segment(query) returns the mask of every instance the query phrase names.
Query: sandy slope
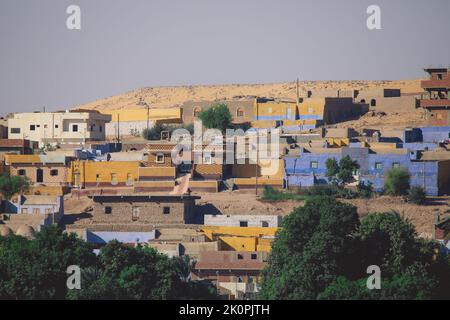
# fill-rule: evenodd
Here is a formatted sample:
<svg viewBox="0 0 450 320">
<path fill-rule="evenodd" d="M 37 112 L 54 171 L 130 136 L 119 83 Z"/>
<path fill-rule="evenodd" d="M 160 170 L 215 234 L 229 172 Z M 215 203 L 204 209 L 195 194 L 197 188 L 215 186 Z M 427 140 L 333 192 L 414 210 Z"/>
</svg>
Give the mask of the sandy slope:
<svg viewBox="0 0 450 320">
<path fill-rule="evenodd" d="M 190 100 L 210 100 L 226 98 L 228 99 L 238 96 L 261 96 L 279 98 L 295 98 L 296 94 L 296 82 L 288 82 L 284 83 L 256 84 L 203 85 L 195 86 L 159 87 L 149 87 L 138 89 L 122 94 L 102 99 L 83 105 L 74 107 L 100 110 L 111 109 L 140 108 L 146 103 L 155 108 L 176 106 Z M 363 90 L 387 87 L 392 88 L 401 88 L 404 93 L 420 91 L 420 80 L 402 80 L 400 81 L 303 81 L 299 83 L 300 92 L 303 93 L 309 90 L 351 90 L 356 89 Z"/>
</svg>

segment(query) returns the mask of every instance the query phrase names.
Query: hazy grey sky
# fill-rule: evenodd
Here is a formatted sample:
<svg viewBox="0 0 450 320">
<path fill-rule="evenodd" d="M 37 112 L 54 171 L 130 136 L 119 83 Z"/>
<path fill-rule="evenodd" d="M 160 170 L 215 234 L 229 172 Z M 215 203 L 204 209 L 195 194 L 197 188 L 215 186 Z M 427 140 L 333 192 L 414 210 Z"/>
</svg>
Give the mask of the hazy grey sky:
<svg viewBox="0 0 450 320">
<path fill-rule="evenodd" d="M 36 110 L 46 106 L 48 110 L 60 109 L 146 86 L 160 86 L 233 83 L 255 83 L 291 81 L 298 77 L 303 80 L 380 79 L 418 78 L 423 76 L 422 68 L 429 65 L 450 65 L 450 42 L 448 33 L 450 29 L 450 0 L 442 0 L 196 0 L 0 0 L 0 113 Z M 382 30 L 368 30 L 366 26 L 366 8 L 374 3 L 381 7 Z M 66 9 L 71 3 L 81 7 L 81 30 L 68 30 L 66 26 Z"/>
</svg>

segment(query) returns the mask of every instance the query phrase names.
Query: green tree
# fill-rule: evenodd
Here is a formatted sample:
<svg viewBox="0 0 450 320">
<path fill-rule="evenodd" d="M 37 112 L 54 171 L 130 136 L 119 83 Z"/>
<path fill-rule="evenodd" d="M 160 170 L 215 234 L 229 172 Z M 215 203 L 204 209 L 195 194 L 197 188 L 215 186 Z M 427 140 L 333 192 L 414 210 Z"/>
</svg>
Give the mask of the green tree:
<svg viewBox="0 0 450 320">
<path fill-rule="evenodd" d="M 30 182 L 28 178 L 20 176 L 0 175 L 0 192 L 3 196 L 7 200 L 11 199 L 13 195 L 19 193 L 23 193 L 30 189 Z"/>
<path fill-rule="evenodd" d="M 209 108 L 199 113 L 199 118 L 202 122 L 204 127 L 211 129 L 218 129 L 223 132 L 231 125 L 232 117 L 230 111 L 225 103 L 218 103 L 213 105 Z"/>
<path fill-rule="evenodd" d="M 420 186 L 414 186 L 409 190 L 408 195 L 408 201 L 420 205 L 422 205 L 426 203 L 426 194 L 424 189 Z"/>
<path fill-rule="evenodd" d="M 170 258 L 151 248 L 143 247 L 132 248 L 115 241 L 111 241 L 100 251 L 98 268 L 82 272 L 83 285 L 81 290 L 72 290 L 67 297 L 73 299 L 150 299 L 154 300 L 169 299 L 212 299 L 217 296 L 208 283 L 190 281 L 189 276 L 193 264 L 189 257 Z"/>
<path fill-rule="evenodd" d="M 450 289 L 447 284 L 450 280 L 450 267 L 448 258 L 438 254 L 436 243 L 418 238 L 414 228 L 410 222 L 403 219 L 396 212 L 369 214 L 359 222 L 354 206 L 339 203 L 329 198 L 308 200 L 304 207 L 295 209 L 286 219 L 281 230 L 277 233 L 267 266 L 263 272 L 263 280 L 260 297 L 266 299 L 446 299 L 450 298 Z M 381 268 L 381 290 L 369 290 L 366 285 L 367 277 L 367 266 L 376 265 Z"/>
<path fill-rule="evenodd" d="M 384 185 L 384 191 L 386 194 L 394 196 L 405 195 L 407 194 L 410 187 L 410 175 L 407 169 L 400 167 L 396 167 L 386 172 L 386 175 Z"/>
<path fill-rule="evenodd" d="M 35 240 L 28 240 L 19 236 L 10 236 L 6 238 L 0 238 L 0 299 L 64 299 L 67 292 L 66 282 L 68 275 L 66 271 L 69 265 L 77 265 L 81 268 L 92 266 L 95 262 L 95 257 L 90 246 L 85 242 L 79 239 L 73 234 L 68 235 L 55 226 L 43 227 L 41 232 L 37 233 Z"/>
<path fill-rule="evenodd" d="M 285 218 L 282 229 L 277 233 L 266 269 L 263 272 L 263 281 L 260 296 L 266 299 L 316 299 L 318 294 L 334 281 L 343 270 L 352 270 L 351 263 L 352 244 L 349 236 L 359 223 L 356 207 L 338 202 L 334 199 L 326 197 L 327 198 L 316 198 L 307 201 L 303 207 L 296 208 L 292 213 Z"/>
<path fill-rule="evenodd" d="M 346 155 L 340 159 L 339 164 L 335 158 L 328 158 L 326 162 L 326 176 L 333 184 L 337 184 L 341 185 L 346 184 L 353 181 L 353 174 L 355 170 L 359 169 L 359 165 L 357 161 L 350 158 L 350 156 Z"/>
</svg>

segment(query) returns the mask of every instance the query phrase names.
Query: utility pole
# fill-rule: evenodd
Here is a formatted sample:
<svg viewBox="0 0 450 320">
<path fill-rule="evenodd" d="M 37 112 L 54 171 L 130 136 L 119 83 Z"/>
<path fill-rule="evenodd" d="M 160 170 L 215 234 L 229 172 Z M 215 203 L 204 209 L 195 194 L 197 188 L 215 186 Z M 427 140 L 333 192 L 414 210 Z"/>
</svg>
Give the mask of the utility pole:
<svg viewBox="0 0 450 320">
<path fill-rule="evenodd" d="M 118 112 L 117 117 L 117 146 L 118 148 L 118 144 L 120 143 L 120 115 Z"/>
<path fill-rule="evenodd" d="M 255 171 L 255 194 L 257 197 L 258 193 L 258 133 L 256 133 L 256 154 Z"/>
<path fill-rule="evenodd" d="M 145 103 L 145 104 L 147 108 L 147 124 L 146 122 L 147 133 L 148 135 L 149 125 L 149 107 L 148 103 Z"/>
</svg>

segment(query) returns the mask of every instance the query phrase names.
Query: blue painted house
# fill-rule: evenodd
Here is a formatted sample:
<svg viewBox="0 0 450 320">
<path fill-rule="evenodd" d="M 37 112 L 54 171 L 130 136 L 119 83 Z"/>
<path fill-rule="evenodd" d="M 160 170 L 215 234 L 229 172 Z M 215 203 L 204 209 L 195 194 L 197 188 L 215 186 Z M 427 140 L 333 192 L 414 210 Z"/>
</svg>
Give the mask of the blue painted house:
<svg viewBox="0 0 450 320">
<path fill-rule="evenodd" d="M 382 191 L 383 189 L 386 172 L 395 167 L 403 167 L 409 170 L 411 178 L 411 186 L 419 186 L 423 187 L 428 195 L 435 196 L 445 193 L 450 181 L 450 160 L 436 161 L 421 161 L 421 151 L 404 149 L 395 149 L 380 151 L 376 153 L 367 148 L 355 147 L 344 147 L 339 149 L 323 149 L 299 150 L 298 154 L 289 154 L 285 156 L 285 188 L 300 187 L 308 187 L 319 184 L 327 184 L 328 180 L 325 175 L 326 171 L 326 162 L 328 158 L 334 158 L 338 161 L 343 157 L 347 155 L 358 162 L 360 166 L 360 170 L 356 174 L 360 181 L 371 182 L 376 191 Z"/>
</svg>

